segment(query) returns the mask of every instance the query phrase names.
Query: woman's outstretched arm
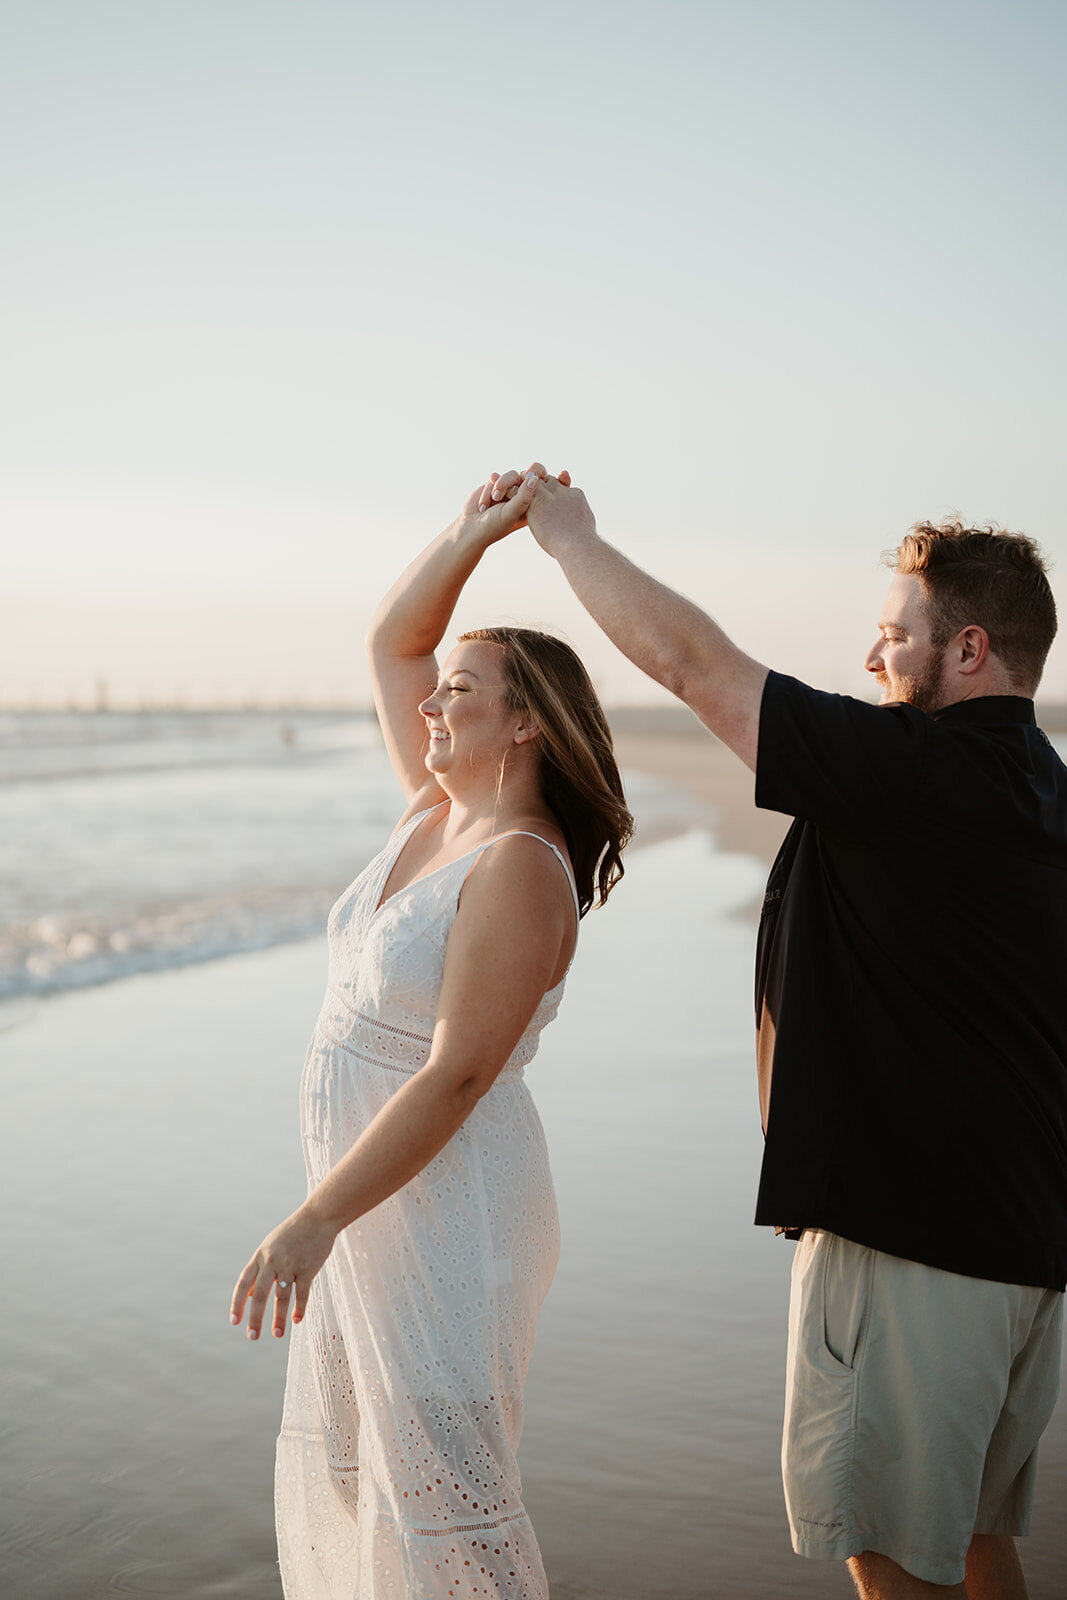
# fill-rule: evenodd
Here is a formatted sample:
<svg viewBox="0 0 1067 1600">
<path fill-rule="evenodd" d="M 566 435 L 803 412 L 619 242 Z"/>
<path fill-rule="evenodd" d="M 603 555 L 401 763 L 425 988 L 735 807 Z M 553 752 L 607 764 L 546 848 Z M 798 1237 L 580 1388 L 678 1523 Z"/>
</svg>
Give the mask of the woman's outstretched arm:
<svg viewBox="0 0 1067 1600">
<path fill-rule="evenodd" d="M 428 1062 L 399 1088 L 299 1209 L 265 1238 L 237 1281 L 231 1307 L 231 1321 L 239 1323 L 248 1304 L 248 1336 L 258 1337 L 270 1295 L 275 1294 L 272 1332 L 281 1337 L 292 1298 L 294 1322 L 303 1317 L 312 1280 L 328 1257 L 338 1233 L 413 1179 L 454 1136 L 511 1055 L 542 997 L 574 948 L 575 910 L 569 884 L 543 842 L 521 836 L 500 841 L 484 855 L 467 879 L 447 947 L 437 1021 Z"/>
<path fill-rule="evenodd" d="M 525 524 L 525 513 L 533 492 L 533 482 L 522 483 L 509 499 L 496 505 L 490 500 L 497 473 L 484 485 L 472 492 L 458 517 L 410 564 L 379 605 L 368 636 L 368 649 L 375 702 L 389 756 L 409 802 L 422 795 L 428 805 L 442 796 L 425 766 L 428 743 L 427 725 L 416 709 L 437 685 L 438 674 L 436 652 L 464 586 L 488 547 Z M 482 500 L 489 501 L 485 509 L 478 509 Z"/>
</svg>

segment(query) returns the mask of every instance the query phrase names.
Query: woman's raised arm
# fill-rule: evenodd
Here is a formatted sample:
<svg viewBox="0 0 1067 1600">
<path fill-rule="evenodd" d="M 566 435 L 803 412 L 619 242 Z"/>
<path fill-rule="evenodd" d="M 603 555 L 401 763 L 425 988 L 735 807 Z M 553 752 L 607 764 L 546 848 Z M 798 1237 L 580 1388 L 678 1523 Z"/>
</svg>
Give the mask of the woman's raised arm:
<svg viewBox="0 0 1067 1600">
<path fill-rule="evenodd" d="M 523 525 L 536 478 L 533 473 L 515 489 L 509 473 L 509 498 L 479 509 L 481 501 L 490 499 L 498 474 L 493 474 L 487 484 L 473 491 L 458 517 L 410 564 L 379 605 L 368 636 L 368 649 L 375 702 L 390 759 L 409 801 L 420 795 L 430 804 L 441 795 L 424 765 L 429 741 L 425 719 L 417 713 L 419 704 L 436 688 L 438 672 L 435 654 L 464 585 L 488 547 Z"/>
</svg>

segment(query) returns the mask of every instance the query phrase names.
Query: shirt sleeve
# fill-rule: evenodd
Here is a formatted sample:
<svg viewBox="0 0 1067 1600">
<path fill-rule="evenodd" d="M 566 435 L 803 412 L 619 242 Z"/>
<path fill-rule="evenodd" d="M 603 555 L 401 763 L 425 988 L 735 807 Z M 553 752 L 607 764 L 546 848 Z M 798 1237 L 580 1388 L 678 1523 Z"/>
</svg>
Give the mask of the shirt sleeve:
<svg viewBox="0 0 1067 1600">
<path fill-rule="evenodd" d="M 758 807 L 805 819 L 815 825 L 865 836 L 875 833 L 888 840 L 902 812 L 913 804 L 922 785 L 928 726 L 926 714 L 909 705 L 874 706 L 853 698 L 816 690 L 792 678 L 771 671 L 766 681 L 761 704 L 756 776 L 755 801 Z"/>
</svg>

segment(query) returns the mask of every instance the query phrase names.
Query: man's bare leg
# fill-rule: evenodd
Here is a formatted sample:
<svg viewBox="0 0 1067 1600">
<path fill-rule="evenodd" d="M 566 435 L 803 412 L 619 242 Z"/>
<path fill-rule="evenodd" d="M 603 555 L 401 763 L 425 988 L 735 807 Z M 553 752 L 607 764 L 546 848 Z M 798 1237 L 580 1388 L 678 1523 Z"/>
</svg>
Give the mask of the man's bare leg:
<svg viewBox="0 0 1067 1600">
<path fill-rule="evenodd" d="M 969 1592 L 963 1584 L 947 1586 L 930 1583 L 911 1575 L 889 1558 L 873 1552 L 865 1552 L 848 1560 L 848 1567 L 861 1600 L 970 1600 Z"/>
<path fill-rule="evenodd" d="M 1015 1541 L 1011 1536 L 975 1535 L 967 1555 L 966 1568 L 966 1592 L 969 1600 L 1027 1600 L 1028 1592 Z"/>
<path fill-rule="evenodd" d="M 948 1586 L 933 1584 L 914 1577 L 889 1558 L 873 1552 L 866 1552 L 849 1560 L 848 1565 L 861 1600 L 1028 1600 L 1028 1593 L 1014 1540 L 1009 1536 L 975 1535 L 966 1557 L 966 1584 Z"/>
</svg>

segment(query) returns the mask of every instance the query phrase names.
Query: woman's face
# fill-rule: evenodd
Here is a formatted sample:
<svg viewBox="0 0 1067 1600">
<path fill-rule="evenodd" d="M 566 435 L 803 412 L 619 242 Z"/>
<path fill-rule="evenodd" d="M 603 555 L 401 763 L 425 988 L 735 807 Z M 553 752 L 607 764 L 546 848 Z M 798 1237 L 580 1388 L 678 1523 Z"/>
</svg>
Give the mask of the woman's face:
<svg viewBox="0 0 1067 1600">
<path fill-rule="evenodd" d="M 504 647 L 485 641 L 471 640 L 458 643 L 443 662 L 435 691 L 420 704 L 418 712 L 426 718 L 430 741 L 425 765 L 434 774 L 457 773 L 485 774 L 495 785 L 502 760 L 522 739 L 520 731 L 527 719 L 525 714 L 507 708 L 507 687 L 504 680 Z"/>
</svg>

